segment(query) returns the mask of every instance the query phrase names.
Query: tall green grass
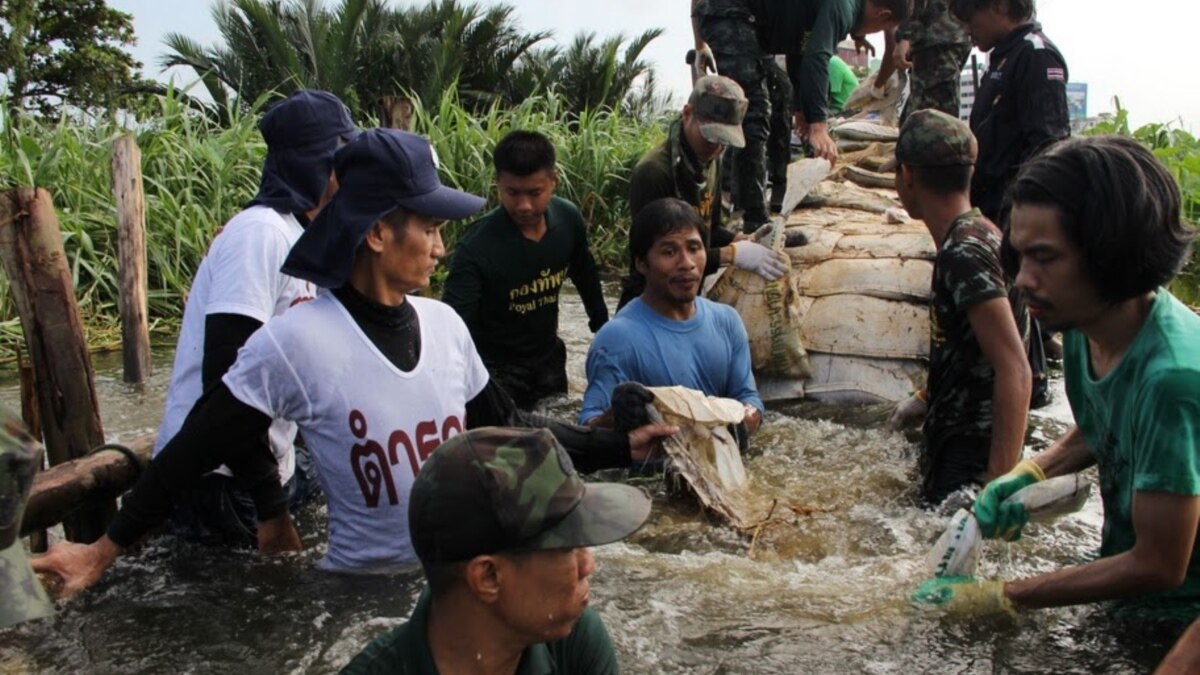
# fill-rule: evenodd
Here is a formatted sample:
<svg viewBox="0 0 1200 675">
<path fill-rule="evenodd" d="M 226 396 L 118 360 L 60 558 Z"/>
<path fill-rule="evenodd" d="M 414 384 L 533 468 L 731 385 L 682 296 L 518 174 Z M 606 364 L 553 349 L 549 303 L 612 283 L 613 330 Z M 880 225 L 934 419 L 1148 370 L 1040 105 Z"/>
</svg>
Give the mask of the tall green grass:
<svg viewBox="0 0 1200 675">
<path fill-rule="evenodd" d="M 53 197 L 81 310 L 92 346 L 115 345 L 118 337 L 116 216 L 111 184 L 111 148 L 116 136 L 134 132 L 141 150 L 146 202 L 149 309 L 152 327 L 170 333 L 180 319 L 191 280 L 217 229 L 254 196 L 266 147 L 258 131 L 259 107 L 223 126 L 189 108 L 182 98 L 171 92 L 157 99 L 155 115 L 136 121 L 120 118 L 23 119 L 19 127 L 6 123 L 0 143 L 0 182 L 5 187 L 35 185 L 48 189 Z M 547 134 L 559 150 L 559 194 L 579 204 L 589 225 L 593 249 L 603 267 L 621 270 L 628 224 L 628 176 L 637 158 L 664 136 L 664 123 L 647 124 L 609 111 L 588 112 L 581 116 L 570 114 L 562 99 L 553 95 L 528 99 L 512 109 L 493 107 L 481 116 L 466 111 L 451 91 L 433 105 L 417 106 L 413 130 L 428 136 L 437 150 L 445 183 L 495 200 L 491 154 L 498 140 L 511 129 L 533 129 Z M 22 337 L 6 281 L 0 274 L 0 361 L 13 360 Z M 466 223 L 451 223 L 445 230 L 447 247 L 451 249 Z"/>
</svg>

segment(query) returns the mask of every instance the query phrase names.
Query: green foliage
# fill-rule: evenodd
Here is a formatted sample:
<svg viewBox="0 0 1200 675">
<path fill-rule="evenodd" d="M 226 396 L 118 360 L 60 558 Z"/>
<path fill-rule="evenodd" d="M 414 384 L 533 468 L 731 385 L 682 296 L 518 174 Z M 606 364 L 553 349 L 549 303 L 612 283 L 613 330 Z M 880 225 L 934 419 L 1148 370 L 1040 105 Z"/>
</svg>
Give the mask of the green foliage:
<svg viewBox="0 0 1200 675">
<path fill-rule="evenodd" d="M 135 42 L 131 15 L 108 8 L 103 0 L 12 0 L 0 3 L 0 74 L 7 84 L 8 115 L 14 118 L 29 110 L 54 116 L 64 104 L 83 109 L 102 108 L 127 103 L 136 95 L 152 87 L 137 75 L 141 65 L 124 50 Z"/>
<path fill-rule="evenodd" d="M 221 115 L 227 117 L 232 106 L 244 108 L 264 95 L 282 96 L 303 87 L 328 90 L 344 100 L 358 118 L 381 116 L 380 106 L 385 97 L 407 95 L 422 101 L 438 101 L 446 90 L 455 89 L 462 104 L 478 112 L 497 102 L 510 106 L 553 87 L 562 94 L 573 112 L 602 107 L 644 110 L 657 104 L 649 64 L 639 56 L 661 30 L 649 30 L 627 42 L 620 36 L 597 41 L 593 34 L 581 35 L 564 51 L 556 47 L 539 47 L 551 33 L 522 31 L 511 5 L 486 6 L 457 0 L 432 0 L 424 4 L 393 7 L 381 0 L 344 0 L 330 9 L 320 0 L 219 0 L 212 13 L 225 44 L 203 47 L 181 33 L 168 35 L 165 41 L 170 50 L 161 65 L 191 67 L 198 74 Z"/>
<path fill-rule="evenodd" d="M 1119 99 L 1115 99 L 1117 111 L 1115 115 L 1084 132 L 1088 135 L 1116 134 L 1134 138 L 1149 148 L 1167 167 L 1175 177 L 1181 189 L 1182 205 L 1182 216 L 1194 229 L 1200 222 L 1200 140 L 1187 132 L 1170 124 L 1152 123 L 1130 130 L 1127 110 L 1121 106 Z M 1171 285 L 1171 291 L 1193 307 L 1200 307 L 1200 258 L 1194 255 L 1180 274 Z"/>
<path fill-rule="evenodd" d="M 191 109 L 180 94 L 170 91 L 152 99 L 158 113 L 133 126 L 142 155 L 146 207 L 150 318 L 157 325 L 170 326 L 179 320 L 193 276 L 217 229 L 254 197 L 266 148 L 256 127 L 265 96 L 247 114 L 234 116 L 226 126 Z M 663 136 L 665 124 L 646 124 L 621 114 L 601 110 L 572 115 L 562 95 L 533 96 L 512 109 L 495 104 L 479 115 L 461 105 L 452 86 L 432 108 L 416 107 L 415 130 L 430 137 L 439 155 L 444 183 L 494 199 L 491 153 L 498 140 L 512 128 L 535 129 L 547 134 L 557 146 L 559 157 L 559 194 L 579 204 L 588 222 L 593 249 L 602 266 L 622 273 L 628 221 L 628 176 L 636 160 Z M 0 140 L 0 182 L 4 186 L 39 185 L 52 193 L 77 294 L 90 338 L 95 345 L 109 340 L 117 323 L 117 237 L 114 199 L 111 189 L 111 147 L 116 136 L 130 132 L 116 120 L 106 117 L 84 125 L 65 116 L 57 122 L 30 118 L 18 127 L 9 124 Z M 0 276 L 0 361 L 11 359 L 20 340 L 20 328 L 6 283 Z M 450 223 L 445 229 L 446 246 L 451 249 L 465 223 Z"/>
</svg>

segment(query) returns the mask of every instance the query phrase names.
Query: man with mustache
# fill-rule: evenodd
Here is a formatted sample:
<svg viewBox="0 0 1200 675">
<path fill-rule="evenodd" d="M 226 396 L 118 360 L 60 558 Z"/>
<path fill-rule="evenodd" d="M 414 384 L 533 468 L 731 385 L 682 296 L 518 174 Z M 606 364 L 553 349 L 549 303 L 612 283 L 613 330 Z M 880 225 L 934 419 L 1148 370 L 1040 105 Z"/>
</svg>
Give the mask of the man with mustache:
<svg viewBox="0 0 1200 675">
<path fill-rule="evenodd" d="M 1181 219 L 1181 193 L 1170 172 L 1149 150 L 1127 137 L 1095 137 L 1066 141 L 1027 163 L 1009 192 L 1013 206 L 1008 240 L 1016 286 L 1028 297 L 1030 313 L 1064 335 L 1064 380 L 1076 425 L 1048 449 L 987 485 L 972 508 L 984 536 L 1017 540 L 1029 518 L 1023 506 L 1004 501 L 1019 490 L 1046 478 L 1072 474 L 1097 465 L 1105 516 L 1098 560 L 1019 580 L 980 582 L 965 578 L 939 579 L 918 592 L 918 598 L 976 611 L 999 611 L 1117 600 L 1110 608 L 1132 617 L 1165 619 L 1180 631 L 1200 613 L 1200 548 L 1196 545 L 1200 519 L 1200 317 L 1164 288 L 1187 261 L 1194 233 Z"/>
<path fill-rule="evenodd" d="M 698 297 L 706 259 L 704 223 L 696 209 L 680 199 L 664 198 L 650 203 L 635 216 L 630 233 L 630 251 L 636 270 L 645 277 L 645 289 L 598 332 L 587 354 L 586 369 L 588 382 L 579 423 L 595 427 L 606 427 L 620 421 L 621 410 L 611 411 L 620 384 L 630 382 L 648 386 L 684 386 L 710 395 L 738 400 L 745 406 L 744 425 L 750 433 L 760 425 L 764 408 L 752 374 L 747 333 L 735 309 Z M 633 408 L 645 401 L 645 391 L 633 395 Z"/>
</svg>

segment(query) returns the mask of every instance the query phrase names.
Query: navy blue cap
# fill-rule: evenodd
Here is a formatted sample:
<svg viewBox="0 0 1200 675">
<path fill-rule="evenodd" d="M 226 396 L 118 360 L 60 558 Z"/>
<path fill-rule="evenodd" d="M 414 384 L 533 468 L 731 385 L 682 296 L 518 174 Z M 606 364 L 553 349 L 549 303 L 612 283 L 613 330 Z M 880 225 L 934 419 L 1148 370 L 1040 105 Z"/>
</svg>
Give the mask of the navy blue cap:
<svg viewBox="0 0 1200 675">
<path fill-rule="evenodd" d="M 463 219 L 480 210 L 486 203 L 483 198 L 443 186 L 438 176 L 435 152 L 426 138 L 412 133 L 391 129 L 370 129 L 337 151 L 334 162 L 339 188 L 332 200 L 326 205 L 293 246 L 282 268 L 284 273 L 326 288 L 339 288 L 348 278 L 356 251 L 370 229 L 380 219 L 398 207 L 421 215 L 448 220 Z"/>
<path fill-rule="evenodd" d="M 285 213 L 304 213 L 316 207 L 325 191 L 333 168 L 334 154 L 343 140 L 350 140 L 359 133 L 342 101 L 328 91 L 298 90 L 269 109 L 260 122 L 260 130 L 268 148 L 258 193 L 250 205 L 264 205 Z"/>
</svg>

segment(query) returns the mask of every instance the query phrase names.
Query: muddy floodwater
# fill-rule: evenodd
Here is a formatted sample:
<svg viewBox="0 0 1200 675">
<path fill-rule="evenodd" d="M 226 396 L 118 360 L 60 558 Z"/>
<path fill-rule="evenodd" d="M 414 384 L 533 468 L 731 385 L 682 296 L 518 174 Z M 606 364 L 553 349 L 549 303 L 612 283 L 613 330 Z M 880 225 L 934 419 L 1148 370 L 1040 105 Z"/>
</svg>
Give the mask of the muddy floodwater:
<svg viewBox="0 0 1200 675">
<path fill-rule="evenodd" d="M 778 500 L 777 519 L 754 539 L 709 521 L 693 500 L 668 496 L 661 483 L 640 480 L 655 496 L 653 512 L 647 526 L 628 541 L 595 549 L 599 569 L 592 579 L 591 598 L 613 637 L 624 673 L 1139 673 L 1151 671 L 1170 647 L 1167 635 L 1111 618 L 1103 606 L 1025 612 L 1018 621 L 943 619 L 911 608 L 906 597 L 925 577 L 924 557 L 948 519 L 918 507 L 915 486 L 916 444 L 880 429 L 889 412 L 885 406 L 834 407 L 803 403 L 772 407 L 747 457 L 747 470 L 758 491 Z M 341 577 L 315 570 L 324 546 L 324 506 L 313 506 L 298 522 L 308 550 L 290 558 L 262 559 L 251 553 L 210 549 L 165 536 L 120 559 L 97 587 L 60 608 L 55 618 L 0 632 L 0 673 L 325 673 L 337 671 L 373 637 L 405 620 L 422 585 L 419 573 L 385 577 Z M 1013 578 L 1088 560 L 1098 548 L 1102 512 L 1095 490 L 1083 511 L 1049 526 L 1032 526 L 1016 545 L 987 543 L 979 571 L 981 578 Z M 110 439 L 125 440 L 156 429 L 169 376 L 170 353 L 158 353 L 154 378 L 142 391 L 121 384 L 119 355 L 96 357 L 103 419 Z M 583 361 L 590 338 L 583 309 L 575 295 L 563 294 L 561 325 L 570 355 L 571 395 L 546 405 L 550 412 L 574 419 L 584 386 Z M 1033 447 L 1042 448 L 1063 429 L 1070 416 L 1059 381 L 1053 406 L 1034 413 Z M 18 400 L 14 378 L 0 385 L 0 400 L 11 406 Z"/>
</svg>

